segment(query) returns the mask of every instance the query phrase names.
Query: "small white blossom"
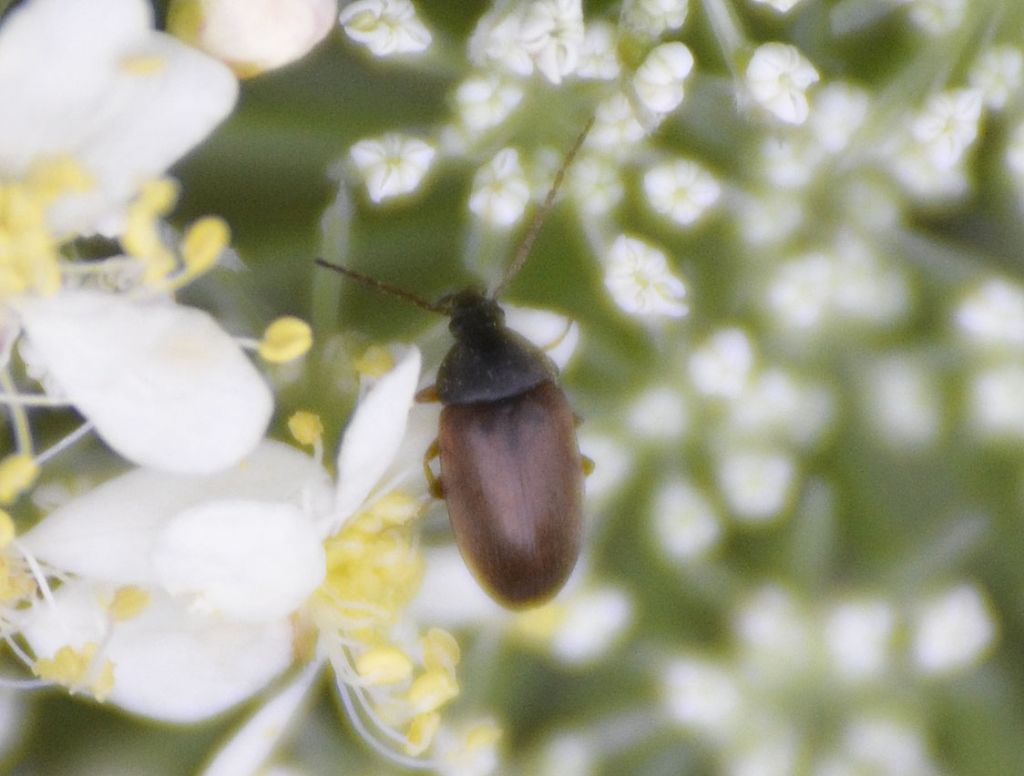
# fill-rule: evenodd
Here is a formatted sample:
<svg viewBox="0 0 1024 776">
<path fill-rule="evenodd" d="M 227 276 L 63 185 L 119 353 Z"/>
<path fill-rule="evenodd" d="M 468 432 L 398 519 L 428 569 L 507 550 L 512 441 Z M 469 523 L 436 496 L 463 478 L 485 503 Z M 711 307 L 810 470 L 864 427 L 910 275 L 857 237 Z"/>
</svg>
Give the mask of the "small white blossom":
<svg viewBox="0 0 1024 776">
<path fill-rule="evenodd" d="M 595 112 L 595 122 L 588 139 L 594 147 L 622 154 L 628 153 L 636 142 L 645 137 L 647 131 L 638 119 L 629 99 L 623 93 L 616 93 L 599 104 Z"/>
<path fill-rule="evenodd" d="M 924 734 L 919 725 L 884 714 L 872 714 L 858 717 L 851 721 L 843 732 L 841 754 L 827 760 L 815 769 L 814 776 L 851 776 L 867 773 L 883 776 L 935 776 L 941 772 L 929 758 Z"/>
<path fill-rule="evenodd" d="M 767 289 L 767 301 L 770 310 L 780 323 L 791 328 L 807 330 L 816 329 L 826 317 L 836 286 L 836 275 L 834 263 L 822 253 L 815 253 L 780 265 Z"/>
<path fill-rule="evenodd" d="M 533 72 L 534 62 L 524 43 L 522 29 L 526 5 L 517 5 L 510 12 L 497 3 L 493 9 L 481 18 L 468 43 L 468 55 L 470 60 L 480 67 L 490 62 L 496 63 L 509 72 L 523 76 L 528 76 Z"/>
<path fill-rule="evenodd" d="M 742 659 L 753 674 L 763 677 L 786 675 L 807 663 L 813 644 L 813 626 L 803 608 L 791 591 L 776 585 L 768 585 L 757 590 L 739 604 L 733 618 L 733 629 L 742 651 Z"/>
<path fill-rule="evenodd" d="M 1024 81 L 1024 56 L 1020 49 L 1009 46 L 999 46 L 986 49 L 978 58 L 968 76 L 968 82 L 972 89 L 979 91 L 982 95 L 986 106 L 994 110 L 1001 110 L 1019 92 Z"/>
<path fill-rule="evenodd" d="M 460 122 L 472 135 L 477 135 L 499 125 L 506 120 L 521 103 L 524 93 L 521 86 L 494 72 L 468 78 L 457 87 L 455 94 L 456 111 Z"/>
<path fill-rule="evenodd" d="M 415 191 L 429 170 L 435 155 L 435 149 L 427 143 L 417 138 L 390 132 L 378 138 L 361 140 L 352 146 L 349 153 L 365 182 L 370 199 L 376 203 Z"/>
<path fill-rule="evenodd" d="M 629 475 L 633 464 L 632 452 L 621 442 L 604 433 L 598 433 L 588 430 L 586 424 L 579 430 L 579 441 L 581 452 L 595 462 L 594 470 L 587 479 L 586 488 L 588 503 L 596 503 L 615 493 Z"/>
<path fill-rule="evenodd" d="M 980 590 L 971 584 L 962 584 L 946 592 L 933 596 L 922 603 L 914 619 L 913 656 L 917 667 L 926 674 L 949 674 L 971 666 L 979 660 L 995 640 L 996 628 L 989 606 Z"/>
<path fill-rule="evenodd" d="M 746 387 L 731 404 L 729 418 L 731 427 L 749 439 L 762 438 L 773 435 L 802 447 L 812 446 L 825 434 L 834 415 L 834 398 L 824 386 L 803 382 L 785 370 L 776 368 L 764 371 L 748 381 Z"/>
<path fill-rule="evenodd" d="M 536 67 L 552 84 L 559 84 L 564 77 L 574 72 L 578 64 L 584 38 L 583 10 L 581 0 L 534 0 L 526 7 L 520 29 L 523 46 L 533 59 Z"/>
<path fill-rule="evenodd" d="M 664 33 L 679 29 L 685 22 L 688 11 L 688 0 L 625 0 L 621 14 L 621 23 L 624 28 L 635 31 L 653 39 L 662 36 Z"/>
<path fill-rule="evenodd" d="M 722 534 L 722 526 L 714 508 L 702 492 L 695 486 L 682 480 L 672 480 L 660 486 L 652 507 L 652 527 L 656 548 L 670 559 L 679 562 L 687 561 L 704 555 L 718 543 Z"/>
<path fill-rule="evenodd" d="M 717 180 L 706 170 L 695 162 L 683 159 L 678 159 L 649 168 L 643 176 L 644 191 L 651 206 L 655 211 L 670 218 L 680 225 L 687 226 L 697 221 L 720 197 L 721 187 Z"/>
<path fill-rule="evenodd" d="M 753 2 L 771 7 L 774 10 L 782 14 L 787 13 L 802 0 L 752 0 Z"/>
<path fill-rule="evenodd" d="M 569 171 L 567 184 L 576 205 L 584 214 L 592 217 L 605 215 L 621 201 L 625 193 L 620 169 L 615 160 L 604 155 L 594 154 L 586 154 L 577 160 Z"/>
<path fill-rule="evenodd" d="M 967 390 L 969 419 L 976 433 L 982 436 L 997 439 L 1019 439 L 1024 437 L 1024 402 L 1020 401 L 1024 393 L 1024 366 L 1014 363 L 982 369 L 970 379 Z"/>
<path fill-rule="evenodd" d="M 819 74 L 812 64 L 793 46 L 780 43 L 766 43 L 756 49 L 746 69 L 746 81 L 755 101 L 781 121 L 791 124 L 801 124 L 807 119 L 809 108 L 806 92 L 809 87 L 819 80 Z"/>
<path fill-rule="evenodd" d="M 825 621 L 825 642 L 836 673 L 846 681 L 861 681 L 879 677 L 888 667 L 896 621 L 896 616 L 891 604 L 881 600 L 855 600 L 842 603 L 832 608 Z"/>
<path fill-rule="evenodd" d="M 961 26 L 967 6 L 966 0 L 909 0 L 909 17 L 912 22 L 929 34 L 937 36 L 952 32 Z"/>
<path fill-rule="evenodd" d="M 322 40 L 333 27 L 337 0 L 206 0 L 198 5 L 187 0 L 173 0 L 168 9 L 168 30 L 181 37 L 212 56 L 232 66 L 240 75 L 248 76 L 279 67 L 300 59 Z M 197 7 L 200 19 L 191 18 Z"/>
<path fill-rule="evenodd" d="M 873 431 L 890 445 L 900 448 L 919 448 L 931 444 L 940 433 L 943 423 L 943 409 L 936 376 L 907 354 L 882 360 L 867 372 L 868 384 L 865 396 L 867 419 Z"/>
<path fill-rule="evenodd" d="M 573 665 L 592 663 L 604 656 L 623 636 L 633 620 L 633 602 L 625 591 L 614 587 L 608 586 L 576 593 L 563 601 L 564 615 L 551 640 L 551 652 L 563 662 Z"/>
<path fill-rule="evenodd" d="M 587 24 L 575 74 L 582 78 L 598 80 L 613 80 L 618 77 L 620 69 L 616 51 L 616 32 L 613 26 L 605 22 L 596 21 Z"/>
<path fill-rule="evenodd" d="M 743 522 L 763 522 L 778 517 L 787 504 L 797 475 L 796 465 L 792 457 L 780 451 L 739 448 L 722 453 L 717 464 L 717 479 L 722 496 L 735 517 Z"/>
<path fill-rule="evenodd" d="M 814 110 L 810 112 L 808 125 L 820 147 L 830 154 L 838 153 L 848 145 L 851 139 L 864 123 L 871 107 L 871 98 L 865 90 L 847 83 L 833 82 L 824 86 L 816 93 Z"/>
<path fill-rule="evenodd" d="M 805 216 L 805 209 L 800 200 L 787 193 L 778 195 L 745 198 L 742 203 L 742 216 L 739 224 L 743 238 L 749 245 L 761 247 L 777 245 L 793 234 L 803 223 Z"/>
<path fill-rule="evenodd" d="M 627 427 L 640 438 L 669 441 L 677 439 L 686 431 L 689 421 L 689 411 L 685 398 L 678 389 L 671 386 L 656 386 L 646 390 L 633 400 L 626 412 Z"/>
<path fill-rule="evenodd" d="M 367 47 L 375 56 L 384 57 L 400 54 L 414 54 L 427 50 L 432 40 L 430 32 L 418 17 L 411 0 L 357 0 L 342 8 L 339 20 L 347 35 L 353 40 Z"/>
<path fill-rule="evenodd" d="M 929 158 L 941 169 L 949 169 L 958 163 L 977 137 L 982 113 L 983 103 L 981 91 L 973 89 L 964 89 L 942 93 L 931 97 L 925 107 L 911 123 L 910 130 L 912 138 L 924 147 Z"/>
<path fill-rule="evenodd" d="M 1024 192 L 1024 123 L 1019 123 L 1014 127 L 1007 144 L 1006 155 L 1006 164 L 1019 191 Z"/>
<path fill-rule="evenodd" d="M 955 324 L 962 334 L 975 344 L 984 347 L 1007 347 L 1016 349 L 1024 346 L 1024 290 L 1017 285 L 1001 279 L 993 279 L 970 292 L 961 302 L 954 313 Z"/>
<path fill-rule="evenodd" d="M 520 164 L 518 152 L 512 148 L 505 148 L 498 152 L 491 161 L 481 167 L 474 178 L 469 204 L 470 211 L 494 228 L 509 228 L 521 218 L 530 199 L 530 191 L 528 182 Z"/>
<path fill-rule="evenodd" d="M 669 715 L 679 724 L 686 728 L 718 735 L 731 733 L 741 717 L 745 700 L 737 678 L 725 668 L 711 661 L 689 657 L 684 657 L 675 660 L 667 666 L 661 685 L 665 693 L 665 700 Z"/>
<path fill-rule="evenodd" d="M 666 255 L 656 248 L 636 238 L 620 235 L 613 243 L 609 250 L 605 265 L 605 285 L 615 302 L 626 312 L 633 315 L 679 317 L 687 315 L 688 307 L 684 301 L 686 288 L 682 280 L 671 271 Z"/>
<path fill-rule="evenodd" d="M 699 393 L 710 396 L 733 398 L 739 396 L 746 386 L 751 372 L 754 360 L 754 351 L 748 335 L 742 329 L 731 328 L 717 331 L 696 349 L 689 358 L 688 369 L 692 383 Z"/>
<path fill-rule="evenodd" d="M 798 189 L 806 186 L 814 177 L 823 158 L 822 148 L 799 138 L 766 137 L 761 145 L 761 156 L 764 167 L 764 177 L 778 188 Z"/>
<path fill-rule="evenodd" d="M 647 108 L 658 114 L 666 114 L 676 109 L 683 100 L 685 80 L 693 68 L 694 58 L 688 47 L 679 42 L 669 42 L 656 47 L 649 53 L 635 73 L 633 79 L 633 85 L 639 98 Z"/>
</svg>

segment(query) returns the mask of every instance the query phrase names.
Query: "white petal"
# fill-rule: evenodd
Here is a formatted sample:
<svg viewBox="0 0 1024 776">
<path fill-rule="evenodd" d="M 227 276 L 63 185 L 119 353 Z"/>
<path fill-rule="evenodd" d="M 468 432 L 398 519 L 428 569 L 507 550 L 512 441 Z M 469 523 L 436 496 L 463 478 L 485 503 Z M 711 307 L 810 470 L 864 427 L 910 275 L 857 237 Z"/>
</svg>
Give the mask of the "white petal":
<svg viewBox="0 0 1024 776">
<path fill-rule="evenodd" d="M 257 773 L 271 755 L 298 716 L 299 709 L 309 698 L 310 691 L 322 668 L 322 663 L 310 663 L 275 694 L 237 730 L 202 772 L 202 776 L 248 776 Z"/>
<path fill-rule="evenodd" d="M 440 627 L 451 628 L 477 626 L 488 621 L 499 621 L 507 618 L 507 613 L 486 594 L 474 578 L 456 548 L 450 547 L 425 549 L 424 577 L 417 595 L 410 605 L 409 612 L 416 621 L 429 622 Z"/>
<path fill-rule="evenodd" d="M 114 665 L 114 686 L 109 701 L 129 711 L 156 719 L 184 723 L 199 721 L 219 713 L 252 696 L 291 663 L 293 652 L 291 624 L 285 619 L 259 625 L 230 623 L 187 611 L 166 597 L 156 594 L 137 618 L 115 624 L 104 654 Z M 79 648 L 87 642 L 100 643 L 104 635 L 105 615 L 94 588 L 86 583 L 68 583 L 55 593 L 56 606 L 38 606 L 22 632 L 35 655 L 49 658 L 64 644 Z"/>
<path fill-rule="evenodd" d="M 39 155 L 70 154 L 83 163 L 98 187 L 84 194 L 65 197 L 50 212 L 51 224 L 57 229 L 87 233 L 99 226 L 99 220 L 117 219 L 120 208 L 136 191 L 142 181 L 160 174 L 210 132 L 232 109 L 237 93 L 237 81 L 226 67 L 171 37 L 153 31 L 150 5 L 139 0 L 34 0 L 12 15 L 0 36 L 0 104 L 4 105 L 4 121 L 0 123 L 0 171 L 18 176 Z"/>
<path fill-rule="evenodd" d="M 43 562 L 63 571 L 118 585 L 133 584 L 155 588 L 159 581 L 152 563 L 153 549 L 161 527 L 175 515 L 204 502 L 220 499 L 247 499 L 256 501 L 302 503 L 306 491 L 312 494 L 327 487 L 327 476 L 308 456 L 282 443 L 265 441 L 239 465 L 213 475 L 201 476 L 177 475 L 154 470 L 140 469 L 121 476 L 73 499 L 41 521 L 21 538 L 26 547 Z"/>
<path fill-rule="evenodd" d="M 236 463 L 261 440 L 272 411 L 272 396 L 262 378 L 236 344 L 207 313 L 164 301 L 140 302 L 96 291 L 67 291 L 48 299 L 25 299 L 17 305 L 31 347 L 78 410 L 96 425 L 98 434 L 119 453 L 135 463 L 176 472 L 209 473 Z"/>
<path fill-rule="evenodd" d="M 563 370 L 575 351 L 579 341 L 580 333 L 578 324 L 573 320 L 549 311 L 504 305 L 507 325 L 530 340 L 536 346 L 543 349 L 548 357 L 558 366 L 559 370 Z"/>
<path fill-rule="evenodd" d="M 194 596 L 195 605 L 203 610 L 219 613 L 231 619 L 253 622 L 263 622 L 285 617 L 294 612 L 322 581 L 325 570 L 324 551 L 313 521 L 297 507 L 286 503 L 268 503 L 246 500 L 208 501 L 184 511 L 169 520 L 160 532 L 154 548 L 153 562 L 164 589 L 175 595 Z"/>
<path fill-rule="evenodd" d="M 336 508 L 336 519 L 343 520 L 355 512 L 370 493 L 395 456 L 403 438 L 420 371 L 421 357 L 418 349 L 412 348 L 398 364 L 378 381 L 359 403 L 344 433 L 338 457 L 338 486 Z"/>
</svg>

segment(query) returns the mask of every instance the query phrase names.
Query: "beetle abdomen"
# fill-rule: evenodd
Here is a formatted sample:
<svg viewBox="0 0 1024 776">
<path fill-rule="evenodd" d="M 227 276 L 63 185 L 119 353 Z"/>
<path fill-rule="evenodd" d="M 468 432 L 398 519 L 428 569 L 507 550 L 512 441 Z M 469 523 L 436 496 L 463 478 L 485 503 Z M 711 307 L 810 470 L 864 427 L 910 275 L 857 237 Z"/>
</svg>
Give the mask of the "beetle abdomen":
<svg viewBox="0 0 1024 776">
<path fill-rule="evenodd" d="M 438 440 L 443 482 L 452 527 L 462 555 L 483 586 L 506 606 L 520 607 L 539 604 L 557 593 L 571 572 L 579 554 L 582 532 L 583 477 L 581 460 L 576 441 L 573 414 L 563 392 L 550 379 L 518 395 L 495 401 L 447 406 L 442 410 Z"/>
</svg>

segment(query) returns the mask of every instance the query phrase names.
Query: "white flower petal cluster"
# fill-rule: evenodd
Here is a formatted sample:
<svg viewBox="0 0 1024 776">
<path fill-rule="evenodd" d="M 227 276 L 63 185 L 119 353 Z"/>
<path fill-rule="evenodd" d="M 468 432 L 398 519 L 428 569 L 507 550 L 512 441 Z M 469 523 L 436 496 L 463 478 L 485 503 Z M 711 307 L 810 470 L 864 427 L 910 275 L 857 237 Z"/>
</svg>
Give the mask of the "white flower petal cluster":
<svg viewBox="0 0 1024 776">
<path fill-rule="evenodd" d="M 974 142 L 978 135 L 984 101 L 981 92 L 973 89 L 961 89 L 932 96 L 925 107 L 911 123 L 910 132 L 912 139 L 921 145 L 925 154 L 939 170 L 948 170 L 958 164 L 967 150 Z"/>
<path fill-rule="evenodd" d="M 474 179 L 469 201 L 469 210 L 490 226 L 506 230 L 521 218 L 530 199 L 530 190 L 528 181 L 519 160 L 518 150 L 511 148 L 503 148 L 490 161 L 479 169 Z"/>
<path fill-rule="evenodd" d="M 649 167 L 643 178 L 644 192 L 653 210 L 671 219 L 681 226 L 688 226 L 696 222 L 718 201 L 722 190 L 721 186 L 712 174 L 696 163 L 685 159 L 678 159 Z"/>
<path fill-rule="evenodd" d="M 981 93 L 987 107 L 997 111 L 1003 109 L 1014 96 L 1018 94 L 1024 81 L 1024 54 L 1017 48 L 1009 46 L 1000 46 L 986 49 L 978 58 L 968 76 L 968 82 L 971 88 Z"/>
<path fill-rule="evenodd" d="M 201 50 L 228 64 L 241 76 L 250 76 L 289 64 L 303 57 L 333 29 L 337 5 L 336 0 L 205 0 L 199 4 L 191 0 L 172 0 L 168 9 L 168 29 Z"/>
<path fill-rule="evenodd" d="M 637 95 L 647 108 L 657 114 L 666 114 L 676 109 L 683 101 L 685 80 L 693 68 L 694 58 L 688 47 L 681 42 L 669 42 L 655 47 L 647 56 L 634 75 L 633 85 Z"/>
<path fill-rule="evenodd" d="M 520 104 L 524 96 L 523 88 L 502 74 L 492 73 L 485 73 L 469 77 L 459 85 L 455 92 L 456 111 L 460 123 L 471 136 L 476 136 L 504 122 Z"/>
<path fill-rule="evenodd" d="M 351 147 L 349 154 L 365 183 L 370 200 L 377 203 L 416 191 L 431 167 L 436 152 L 433 146 L 417 138 L 396 133 L 389 133 L 377 138 L 361 140 Z"/>
<path fill-rule="evenodd" d="M 50 225 L 57 233 L 111 231 L 120 222 L 123 208 L 142 180 L 158 175 L 210 132 L 233 108 L 238 86 L 228 68 L 153 28 L 152 8 L 143 0 L 33 0 L 9 13 L 0 32 L 0 101 L 4 106 L 4 121 L 0 123 L 0 177 L 21 177 L 36 159 L 64 155 L 77 159 L 94 182 L 89 190 L 62 198 L 49 211 Z"/>
<path fill-rule="evenodd" d="M 803 124 L 810 111 L 807 95 L 808 88 L 819 80 L 820 76 L 812 64 L 792 45 L 774 42 L 763 44 L 756 49 L 746 69 L 746 81 L 754 100 L 778 119 L 788 124 Z"/>
<path fill-rule="evenodd" d="M 429 48 L 432 38 L 430 31 L 419 18 L 411 0 L 357 0 L 345 6 L 340 13 L 339 20 L 347 35 L 353 40 L 363 45 L 376 57 L 421 53 Z"/>
<path fill-rule="evenodd" d="M 681 28 L 687 17 L 689 6 L 688 0 L 624 0 L 619 23 L 625 29 L 630 30 L 655 40 L 666 33 Z"/>
<path fill-rule="evenodd" d="M 671 271 L 665 254 L 653 246 L 635 237 L 620 235 L 611 245 L 605 261 L 605 284 L 614 301 L 628 314 L 643 316 L 662 316 L 674 318 L 685 316 L 689 306 L 683 301 L 687 292 L 684 282 Z"/>
</svg>

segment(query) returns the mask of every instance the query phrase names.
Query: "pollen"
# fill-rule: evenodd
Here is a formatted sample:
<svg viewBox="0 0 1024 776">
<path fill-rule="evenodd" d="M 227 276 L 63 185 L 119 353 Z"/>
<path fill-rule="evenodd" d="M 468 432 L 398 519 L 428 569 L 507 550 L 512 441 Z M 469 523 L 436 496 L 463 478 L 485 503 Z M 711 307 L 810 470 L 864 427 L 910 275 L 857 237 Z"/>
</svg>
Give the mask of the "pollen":
<svg viewBox="0 0 1024 776">
<path fill-rule="evenodd" d="M 453 675 L 455 667 L 461 659 L 461 652 L 457 641 L 451 633 L 440 628 L 431 628 L 421 637 L 420 642 L 423 653 L 423 662 L 428 671 L 435 670 L 441 670 Z"/>
<path fill-rule="evenodd" d="M 52 658 L 37 659 L 32 668 L 33 673 L 40 678 L 67 687 L 72 693 L 84 690 L 93 695 L 98 701 L 103 702 L 113 689 L 114 683 L 114 665 L 108 660 L 104 660 L 101 665 L 96 663 L 97 644 L 90 642 L 85 644 L 78 651 L 69 645 L 62 646 Z"/>
<path fill-rule="evenodd" d="M 386 646 L 373 649 L 361 655 L 356 661 L 355 665 L 357 673 L 369 685 L 392 684 L 407 680 L 412 675 L 413 665 L 408 656 L 398 648 L 391 646 Z"/>
<path fill-rule="evenodd" d="M 7 557 L 0 555 L 0 604 L 9 605 L 25 600 L 36 592 L 36 583 L 31 574 L 25 571 L 21 565 Z"/>
<path fill-rule="evenodd" d="M 375 502 L 368 511 L 370 516 L 379 519 L 381 526 L 399 526 L 404 525 L 419 517 L 423 510 L 423 504 L 421 500 L 417 499 L 402 491 L 397 490 L 388 493 Z"/>
<path fill-rule="evenodd" d="M 413 756 L 418 756 L 429 748 L 440 726 L 441 718 L 435 711 L 416 716 L 410 725 L 406 735 L 405 748 L 406 752 Z"/>
<path fill-rule="evenodd" d="M 354 367 L 360 375 L 377 378 L 382 376 L 394 368 L 394 359 L 391 354 L 386 348 L 377 345 L 369 347 L 354 363 Z"/>
<path fill-rule="evenodd" d="M 150 603 L 150 596 L 144 589 L 134 586 L 124 586 L 117 590 L 109 607 L 110 614 L 113 619 L 121 622 L 133 619 L 139 615 Z"/>
<path fill-rule="evenodd" d="M 120 241 L 125 251 L 141 261 L 145 267 L 144 282 L 153 285 L 161 283 L 178 266 L 174 254 L 164 243 L 160 236 L 159 223 L 160 218 L 170 212 L 177 200 L 178 194 L 178 185 L 168 179 L 155 179 L 144 184 L 139 197 L 128 207 L 125 225 Z"/>
<path fill-rule="evenodd" d="M 428 670 L 415 679 L 409 689 L 407 696 L 408 701 L 418 714 L 423 714 L 434 711 L 456 697 L 460 691 L 457 682 L 448 672 L 440 670 Z"/>
<path fill-rule="evenodd" d="M 166 68 L 167 64 L 166 60 L 161 57 L 153 55 L 139 55 L 126 57 L 120 61 L 120 68 L 122 72 L 128 73 L 134 75 L 146 76 L 155 74 L 161 72 Z"/>
<path fill-rule="evenodd" d="M 218 258 L 230 242 L 230 229 L 224 219 L 214 216 L 207 216 L 196 221 L 189 229 L 184 238 L 181 251 L 187 270 L 188 280 L 204 273 L 214 266 Z"/>
<path fill-rule="evenodd" d="M 0 504 L 10 504 L 33 485 L 38 475 L 39 468 L 32 456 L 27 454 L 12 454 L 0 460 Z"/>
<path fill-rule="evenodd" d="M 311 347 L 313 342 L 312 331 L 308 323 L 296 317 L 286 316 L 273 321 L 267 328 L 262 339 L 259 344 L 258 351 L 261 358 L 271 363 L 285 363 L 299 358 L 307 353 Z"/>
<path fill-rule="evenodd" d="M 324 427 L 320 418 L 317 414 L 307 411 L 297 411 L 288 418 L 288 429 L 294 439 L 303 446 L 311 446 L 321 439 L 324 431 Z"/>
</svg>

